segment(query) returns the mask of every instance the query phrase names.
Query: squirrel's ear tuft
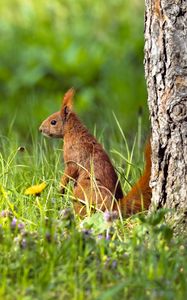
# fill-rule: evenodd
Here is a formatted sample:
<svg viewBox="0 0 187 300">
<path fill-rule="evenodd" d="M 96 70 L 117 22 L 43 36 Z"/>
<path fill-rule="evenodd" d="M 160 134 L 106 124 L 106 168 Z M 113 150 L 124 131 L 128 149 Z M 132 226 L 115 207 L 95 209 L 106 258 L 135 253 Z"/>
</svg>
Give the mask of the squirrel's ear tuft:
<svg viewBox="0 0 187 300">
<path fill-rule="evenodd" d="M 62 105 L 62 110 L 64 107 L 68 107 L 69 110 L 72 110 L 73 104 L 73 99 L 75 92 L 74 88 L 72 88 L 68 90 L 65 94 L 63 98 Z"/>
</svg>

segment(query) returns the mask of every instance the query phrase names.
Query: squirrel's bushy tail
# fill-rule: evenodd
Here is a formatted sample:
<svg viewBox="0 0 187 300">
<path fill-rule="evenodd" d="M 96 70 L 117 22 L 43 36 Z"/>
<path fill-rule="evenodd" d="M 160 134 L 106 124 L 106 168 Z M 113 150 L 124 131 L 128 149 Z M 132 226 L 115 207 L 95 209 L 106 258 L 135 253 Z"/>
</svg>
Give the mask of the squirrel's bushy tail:
<svg viewBox="0 0 187 300">
<path fill-rule="evenodd" d="M 142 175 L 129 192 L 128 194 L 121 199 L 118 202 L 121 213 L 124 216 L 128 216 L 141 211 L 143 210 L 147 210 L 148 209 L 151 202 L 151 198 L 152 194 L 149 184 L 151 173 L 151 145 L 150 140 L 149 140 L 146 145 L 145 150 L 145 166 L 144 171 Z"/>
</svg>

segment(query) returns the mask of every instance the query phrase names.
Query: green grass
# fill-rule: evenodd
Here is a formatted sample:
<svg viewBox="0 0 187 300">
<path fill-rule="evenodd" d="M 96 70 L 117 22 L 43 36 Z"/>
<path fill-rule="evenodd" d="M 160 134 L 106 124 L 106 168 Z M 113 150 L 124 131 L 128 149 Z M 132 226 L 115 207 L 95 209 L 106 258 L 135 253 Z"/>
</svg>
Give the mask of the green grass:
<svg viewBox="0 0 187 300">
<path fill-rule="evenodd" d="M 164 220 L 165 211 L 161 211 L 153 215 L 141 215 L 111 223 L 104 219 L 103 215 L 98 213 L 83 221 L 72 214 L 71 191 L 71 185 L 68 189 L 66 195 L 62 198 L 58 192 L 59 188 L 59 181 L 63 171 L 61 160 L 61 151 L 58 144 L 43 138 L 34 137 L 32 142 L 24 151 L 20 151 L 19 143 L 10 138 L 1 137 L 0 176 L 0 281 L 0 299 L 28 299 L 95 299 L 100 300 L 117 299 L 169 299 L 187 299 L 187 261 L 186 240 L 182 237 L 174 237 L 171 228 Z M 111 154 L 121 175 L 121 179 L 125 192 L 128 188 L 123 176 L 127 176 L 132 182 L 138 176 L 139 170 L 131 165 L 124 171 L 123 160 L 132 161 L 132 152 L 124 142 L 123 146 L 124 152 L 120 154 L 119 147 L 116 143 Z M 37 184 L 45 181 L 48 185 L 40 196 L 24 196 L 25 189 L 33 184 Z M 139 149 L 135 142 L 135 154 Z"/>
</svg>

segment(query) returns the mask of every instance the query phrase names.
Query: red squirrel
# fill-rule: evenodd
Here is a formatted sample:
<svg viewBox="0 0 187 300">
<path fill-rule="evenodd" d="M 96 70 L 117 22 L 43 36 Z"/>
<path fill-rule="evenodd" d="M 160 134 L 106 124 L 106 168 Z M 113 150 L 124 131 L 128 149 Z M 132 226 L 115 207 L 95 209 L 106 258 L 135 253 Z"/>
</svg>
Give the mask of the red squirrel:
<svg viewBox="0 0 187 300">
<path fill-rule="evenodd" d="M 43 121 L 39 129 L 45 136 L 57 138 L 63 138 L 64 142 L 64 159 L 65 167 L 64 174 L 61 179 L 62 195 L 65 191 L 65 187 L 71 179 L 74 181 L 73 195 L 74 199 L 73 204 L 75 212 L 84 217 L 90 211 L 98 210 L 103 211 L 110 210 L 108 211 L 119 210 L 122 215 L 126 216 L 148 208 L 151 200 L 151 190 L 149 186 L 151 163 L 151 152 L 150 143 L 148 143 L 145 151 L 146 165 L 144 173 L 128 194 L 124 198 L 121 186 L 116 173 L 109 157 L 103 148 L 101 144 L 97 142 L 96 138 L 88 132 L 87 128 L 81 122 L 73 110 L 73 103 L 74 89 L 68 90 L 63 99 L 61 110 L 51 115 Z"/>
</svg>

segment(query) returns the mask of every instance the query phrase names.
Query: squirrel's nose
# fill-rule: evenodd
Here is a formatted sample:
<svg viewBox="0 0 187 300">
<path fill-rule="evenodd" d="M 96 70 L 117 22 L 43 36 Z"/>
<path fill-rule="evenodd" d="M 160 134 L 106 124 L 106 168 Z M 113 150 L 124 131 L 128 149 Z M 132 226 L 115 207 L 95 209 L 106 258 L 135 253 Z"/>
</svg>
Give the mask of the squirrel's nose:
<svg viewBox="0 0 187 300">
<path fill-rule="evenodd" d="M 42 131 L 42 127 L 40 125 L 39 130 L 41 133 Z"/>
</svg>

